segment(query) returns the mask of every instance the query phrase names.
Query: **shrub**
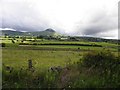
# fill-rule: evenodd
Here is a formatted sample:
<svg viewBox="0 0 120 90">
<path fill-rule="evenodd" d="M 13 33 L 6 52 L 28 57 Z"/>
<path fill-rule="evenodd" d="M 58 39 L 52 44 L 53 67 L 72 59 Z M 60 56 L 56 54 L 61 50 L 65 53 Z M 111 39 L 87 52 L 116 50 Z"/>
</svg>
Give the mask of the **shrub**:
<svg viewBox="0 0 120 90">
<path fill-rule="evenodd" d="M 14 39 L 13 41 L 12 39 L 12 43 L 15 43 Z"/>
<path fill-rule="evenodd" d="M 37 43 L 33 43 L 33 45 L 37 45 Z"/>
<path fill-rule="evenodd" d="M 19 45 L 31 45 L 28 43 L 19 43 Z"/>
<path fill-rule="evenodd" d="M 93 84 L 95 83 L 93 82 L 98 83 L 98 87 L 120 87 L 120 76 L 119 78 L 120 72 L 120 56 L 116 57 L 118 56 L 116 56 L 108 50 L 104 50 L 106 49 L 99 51 L 89 52 L 85 54 L 84 55 L 82 59 L 76 64 L 79 66 L 77 66 L 80 72 L 81 73 L 86 75 L 87 72 L 88 77 L 89 76 L 91 76 L 90 78 L 86 79 L 86 85 L 87 83 L 89 87 L 89 85 L 97 86 Z M 94 78 L 92 79 L 96 81 L 94 81 L 91 83 L 88 81 L 87 80 L 91 78 Z M 78 86 L 80 86 L 81 82 L 78 81 L 78 82 L 75 81 Z M 97 78 L 95 79 L 94 77 L 96 74 Z M 85 76 L 85 77 L 86 78 L 87 76 Z M 81 70 L 82 69 L 84 70 Z M 99 82 L 96 82 L 97 81 Z"/>
<path fill-rule="evenodd" d="M 102 63 L 105 58 L 108 58 L 106 57 L 107 55 L 103 52 L 95 51 L 97 52 L 90 52 L 86 53 L 83 57 L 83 65 L 87 66 L 85 67 L 90 67 L 94 65 L 97 65 L 98 63 Z"/>
<path fill-rule="evenodd" d="M 106 70 L 111 71 L 115 71 L 112 69 L 118 68 L 116 67 L 120 65 L 119 62 L 118 58 L 119 59 L 120 58 L 115 57 L 114 53 L 113 55 L 109 50 L 103 50 L 101 51 L 90 52 L 86 54 L 83 56 L 82 65 L 89 68 L 91 67 L 101 69 L 103 69 L 105 72 Z"/>
<path fill-rule="evenodd" d="M 5 47 L 6 46 L 5 43 L 1 43 L 1 45 L 0 43 L 1 47 Z"/>
</svg>

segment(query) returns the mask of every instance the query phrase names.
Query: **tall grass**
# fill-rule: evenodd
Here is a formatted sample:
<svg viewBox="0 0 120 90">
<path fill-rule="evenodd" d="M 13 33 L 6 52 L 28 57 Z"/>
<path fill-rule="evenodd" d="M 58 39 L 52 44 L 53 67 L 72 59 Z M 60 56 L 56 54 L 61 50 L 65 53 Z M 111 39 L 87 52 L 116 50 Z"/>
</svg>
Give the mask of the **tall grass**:
<svg viewBox="0 0 120 90">
<path fill-rule="evenodd" d="M 25 68 L 14 68 L 12 72 L 11 73 L 3 67 L 3 88 L 7 88 L 5 87 L 12 88 L 94 88 L 116 88 L 120 87 L 120 76 L 119 78 L 120 72 L 120 61 L 119 56 L 116 56 L 108 50 L 100 50 L 102 51 L 89 52 L 83 55 L 83 57 L 78 62 L 72 63 L 71 62 L 72 59 L 68 59 L 66 66 L 67 67 L 62 67 L 62 71 L 61 72 L 53 71 L 44 70 L 40 71 L 37 69 L 35 69 L 35 71 L 28 70 L 25 66 Z"/>
</svg>

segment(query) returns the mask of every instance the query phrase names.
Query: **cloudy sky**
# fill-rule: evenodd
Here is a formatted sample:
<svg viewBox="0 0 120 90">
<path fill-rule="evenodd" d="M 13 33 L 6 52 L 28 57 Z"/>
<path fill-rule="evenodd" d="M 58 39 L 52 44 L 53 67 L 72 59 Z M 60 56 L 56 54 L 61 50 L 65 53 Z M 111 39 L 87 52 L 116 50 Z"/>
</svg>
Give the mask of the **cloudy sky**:
<svg viewBox="0 0 120 90">
<path fill-rule="evenodd" d="M 48 28 L 51 28 L 58 32 L 63 34 L 74 35 L 91 36 L 109 38 L 114 38 L 112 39 L 118 38 L 118 1 L 120 0 L 0 0 L 0 29 L 2 29 L 7 30 L 7 29 L 23 31 L 42 31 Z"/>
</svg>

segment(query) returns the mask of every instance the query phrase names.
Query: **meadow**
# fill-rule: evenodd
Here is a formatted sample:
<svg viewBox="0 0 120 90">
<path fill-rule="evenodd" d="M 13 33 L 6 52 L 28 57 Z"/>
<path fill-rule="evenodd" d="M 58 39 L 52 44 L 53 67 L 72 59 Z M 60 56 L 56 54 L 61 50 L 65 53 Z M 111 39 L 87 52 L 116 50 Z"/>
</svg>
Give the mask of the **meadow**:
<svg viewBox="0 0 120 90">
<path fill-rule="evenodd" d="M 114 69 L 118 69 L 114 74 L 116 76 L 111 76 L 111 77 L 108 75 L 108 72 L 102 75 L 104 77 L 109 76 L 107 79 L 101 77 L 101 76 L 98 69 L 85 66 L 82 66 L 83 58 L 87 57 L 87 53 L 98 52 L 103 51 L 110 52 L 110 55 L 106 53 L 102 54 L 102 55 L 106 54 L 105 56 L 105 60 L 112 56 L 113 54 L 113 59 L 119 58 L 118 57 L 118 50 L 119 46 L 120 45 L 111 43 L 103 42 L 94 42 L 74 41 L 57 41 L 43 40 L 45 41 L 38 40 L 34 41 L 30 40 L 29 39 L 21 43 L 21 39 L 17 39 L 13 41 L 12 43 L 11 38 L 3 38 L 1 43 L 5 43 L 5 45 L 2 49 L 2 53 L 3 73 L 3 88 L 54 88 L 77 88 L 98 87 L 120 87 L 120 78 L 118 78 L 119 73 L 120 75 L 120 71 L 119 68 L 118 70 L 119 65 Z M 28 60 L 32 60 L 32 65 L 34 68 L 29 69 L 29 64 Z M 89 56 L 87 59 L 88 61 L 88 58 L 95 59 L 93 53 L 90 58 Z M 60 68 L 57 67 L 63 68 L 60 72 L 56 71 Z M 108 83 L 108 79 L 109 79 L 112 78 Z M 97 61 L 98 57 L 96 60 L 96 64 L 98 62 Z M 6 67 L 10 67 L 7 70 Z M 99 54 L 94 54 L 96 55 L 95 57 Z M 11 67 L 13 69 L 10 71 Z M 30 69 L 34 69 L 33 71 Z M 104 71 L 104 70 L 105 69 L 101 70 Z M 94 62 L 93 65 L 94 67 Z M 50 68 L 50 73 L 49 71 Z"/>
</svg>

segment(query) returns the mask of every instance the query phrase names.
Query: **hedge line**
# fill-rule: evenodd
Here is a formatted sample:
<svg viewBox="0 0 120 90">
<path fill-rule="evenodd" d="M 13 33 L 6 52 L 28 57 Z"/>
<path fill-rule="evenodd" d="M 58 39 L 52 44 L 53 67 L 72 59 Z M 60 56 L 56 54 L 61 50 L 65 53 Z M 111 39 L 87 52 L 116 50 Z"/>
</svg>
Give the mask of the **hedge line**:
<svg viewBox="0 0 120 90">
<path fill-rule="evenodd" d="M 42 44 L 34 43 L 19 43 L 19 45 L 64 45 L 77 46 L 89 46 L 98 47 L 102 47 L 102 45 L 92 44 L 84 44 L 72 43 L 40 43 Z"/>
</svg>

